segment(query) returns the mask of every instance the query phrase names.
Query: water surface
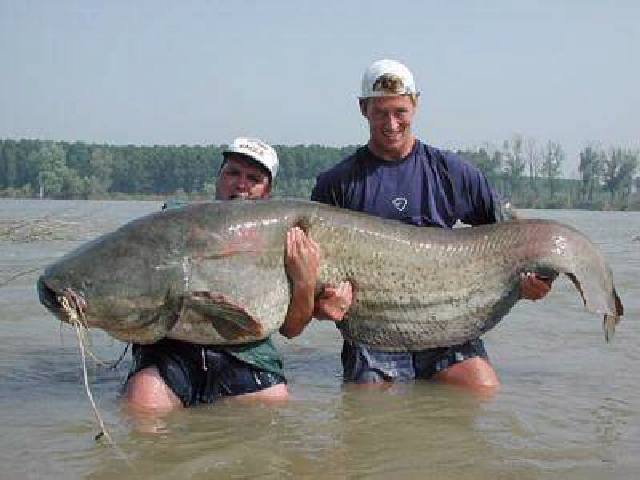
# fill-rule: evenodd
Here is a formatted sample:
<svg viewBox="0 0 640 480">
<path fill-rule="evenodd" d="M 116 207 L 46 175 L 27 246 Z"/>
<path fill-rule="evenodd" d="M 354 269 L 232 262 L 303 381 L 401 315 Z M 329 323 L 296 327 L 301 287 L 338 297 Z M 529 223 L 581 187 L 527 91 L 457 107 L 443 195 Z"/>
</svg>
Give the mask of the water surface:
<svg viewBox="0 0 640 480">
<path fill-rule="evenodd" d="M 79 244 L 130 219 L 158 210 L 161 202 L 72 202 L 0 200 L 0 387 L 0 478 L 58 478 L 62 479 L 171 478 L 347 478 L 566 479 L 637 479 L 640 469 L 640 396 L 638 385 L 640 290 L 640 242 L 632 240 L 640 234 L 640 213 L 526 210 L 524 216 L 557 219 L 582 230 L 602 249 L 611 266 L 626 311 L 613 343 L 604 343 L 600 317 L 584 311 L 580 297 L 569 281 L 559 278 L 549 296 L 541 302 L 520 302 L 503 322 L 485 336 L 486 346 L 503 385 L 492 399 L 481 399 L 452 387 L 423 382 L 372 392 L 341 385 L 340 338 L 331 323 L 315 322 L 296 340 L 276 339 L 285 357 L 291 400 L 283 407 L 242 406 L 225 403 L 182 411 L 150 423 L 156 434 L 142 433 L 139 424 L 120 408 L 119 391 L 130 364 L 130 355 L 113 371 L 89 362 L 90 386 L 107 425 L 121 452 L 94 437 L 100 429 L 84 389 L 80 357 L 74 330 L 57 322 L 38 302 L 34 283 L 42 267 Z M 93 350 L 103 359 L 116 359 L 125 345 L 93 331 Z"/>
</svg>

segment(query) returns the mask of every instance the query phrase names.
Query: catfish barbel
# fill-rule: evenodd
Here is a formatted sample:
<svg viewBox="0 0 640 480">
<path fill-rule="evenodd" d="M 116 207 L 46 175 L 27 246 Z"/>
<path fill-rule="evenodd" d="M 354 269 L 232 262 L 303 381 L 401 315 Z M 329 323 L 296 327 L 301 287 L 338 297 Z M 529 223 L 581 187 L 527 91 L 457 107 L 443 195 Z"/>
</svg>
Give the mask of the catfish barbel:
<svg viewBox="0 0 640 480">
<path fill-rule="evenodd" d="M 413 351 L 462 343 L 492 329 L 520 298 L 520 274 L 527 271 L 552 278 L 564 272 L 576 287 L 589 311 L 604 315 L 605 338 L 609 340 L 624 309 L 614 287 L 611 269 L 597 248 L 584 235 L 569 226 L 550 220 L 520 220 L 497 224 L 449 230 L 433 227 L 420 227 L 308 201 L 288 199 L 268 201 L 202 202 L 154 213 L 135 220 L 80 247 L 49 266 L 38 281 L 40 302 L 65 322 L 79 322 L 88 327 L 98 328 L 124 342 L 151 343 L 165 337 L 202 344 L 237 344 L 259 340 L 278 330 L 284 320 L 290 298 L 290 283 L 284 270 L 285 231 L 299 225 L 320 245 L 322 256 L 318 285 L 352 281 L 356 294 L 346 319 L 339 324 L 345 336 L 386 351 Z"/>
</svg>

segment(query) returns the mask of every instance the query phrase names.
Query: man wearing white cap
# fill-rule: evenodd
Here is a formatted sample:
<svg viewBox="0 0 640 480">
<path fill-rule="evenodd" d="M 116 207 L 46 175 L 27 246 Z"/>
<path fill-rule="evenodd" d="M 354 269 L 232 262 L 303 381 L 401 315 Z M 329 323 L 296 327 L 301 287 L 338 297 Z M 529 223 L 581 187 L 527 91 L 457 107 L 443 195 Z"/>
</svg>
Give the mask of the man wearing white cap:
<svg viewBox="0 0 640 480">
<path fill-rule="evenodd" d="M 470 225 L 482 225 L 504 220 L 507 216 L 497 195 L 491 188 L 486 178 L 475 166 L 456 155 L 424 144 L 412 134 L 411 123 L 417 109 L 419 93 L 410 70 L 398 61 L 384 59 L 373 63 L 363 74 L 359 104 L 361 113 L 368 121 L 370 136 L 368 143 L 329 170 L 318 176 L 310 199 L 420 226 L 438 226 L 450 229 L 458 220 Z M 433 379 L 483 390 L 497 388 L 499 380 L 488 359 L 482 340 L 478 338 L 462 345 L 409 353 L 391 353 L 379 351 L 345 338 L 342 354 L 345 381 L 361 383 L 377 383 L 412 380 L 416 378 Z M 552 281 L 525 274 L 521 282 L 521 296 L 535 301 L 548 293 Z"/>
<path fill-rule="evenodd" d="M 126 397 L 130 406 L 137 410 L 167 411 L 177 407 L 211 403 L 223 397 L 233 397 L 256 401 L 279 402 L 285 400 L 288 394 L 281 355 L 268 338 L 251 344 L 223 348 L 165 339 L 150 345 L 134 345 L 132 352 L 134 361 L 126 385 Z M 286 268 L 292 283 L 292 299 L 280 333 L 290 338 L 301 333 L 298 325 L 306 325 L 313 316 L 339 321 L 344 314 L 343 304 L 351 302 L 350 284 L 343 284 L 314 303 L 315 282 L 320 262 L 318 245 L 299 228 L 293 228 L 287 233 Z M 269 145 L 255 138 L 237 138 L 223 152 L 223 160 L 216 186 L 216 199 L 221 200 L 269 198 L 278 168 L 277 152 Z"/>
<path fill-rule="evenodd" d="M 263 199 L 268 198 L 271 192 L 272 184 L 278 169 L 278 159 L 276 151 L 269 145 L 257 139 L 243 138 L 236 138 L 223 152 L 223 160 L 216 188 L 216 199 L 223 200 L 231 200 L 236 198 L 255 199 Z"/>
</svg>

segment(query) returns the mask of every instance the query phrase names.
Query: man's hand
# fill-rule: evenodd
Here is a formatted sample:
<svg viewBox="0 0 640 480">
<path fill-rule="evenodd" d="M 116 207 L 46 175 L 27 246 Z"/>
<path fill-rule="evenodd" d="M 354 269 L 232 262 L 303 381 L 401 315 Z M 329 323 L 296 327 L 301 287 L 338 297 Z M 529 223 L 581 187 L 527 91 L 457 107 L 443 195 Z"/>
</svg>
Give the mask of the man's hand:
<svg viewBox="0 0 640 480">
<path fill-rule="evenodd" d="M 314 317 L 320 319 L 335 321 L 342 321 L 353 300 L 353 288 L 350 282 L 346 281 L 340 283 L 337 287 L 331 286 L 326 286 L 318 298 L 316 298 L 314 312 Z"/>
<path fill-rule="evenodd" d="M 298 227 L 294 227 L 287 231 L 285 258 L 285 269 L 293 285 L 300 285 L 314 288 L 320 264 L 320 249 L 316 242 L 306 234 L 303 230 Z"/>
<path fill-rule="evenodd" d="M 541 277 L 529 272 L 521 274 L 520 280 L 521 296 L 522 298 L 535 301 L 541 299 L 549 293 L 554 278 Z"/>
</svg>

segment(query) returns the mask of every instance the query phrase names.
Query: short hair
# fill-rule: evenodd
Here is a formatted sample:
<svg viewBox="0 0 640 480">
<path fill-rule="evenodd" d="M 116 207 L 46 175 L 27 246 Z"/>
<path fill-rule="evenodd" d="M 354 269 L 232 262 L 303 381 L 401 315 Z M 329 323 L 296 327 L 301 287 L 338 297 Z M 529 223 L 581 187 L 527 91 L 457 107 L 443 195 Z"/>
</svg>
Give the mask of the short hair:
<svg viewBox="0 0 640 480">
<path fill-rule="evenodd" d="M 400 96 L 405 96 L 409 97 L 413 105 L 415 106 L 417 105 L 417 101 L 419 97 L 419 93 L 409 93 L 411 94 L 397 95 Z M 365 98 L 360 98 L 359 100 L 361 104 L 366 106 L 368 101 L 374 98 L 381 98 L 379 97 L 367 97 Z M 386 96 L 393 96 L 393 92 L 391 92 L 391 94 Z"/>
</svg>

